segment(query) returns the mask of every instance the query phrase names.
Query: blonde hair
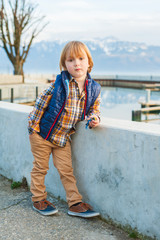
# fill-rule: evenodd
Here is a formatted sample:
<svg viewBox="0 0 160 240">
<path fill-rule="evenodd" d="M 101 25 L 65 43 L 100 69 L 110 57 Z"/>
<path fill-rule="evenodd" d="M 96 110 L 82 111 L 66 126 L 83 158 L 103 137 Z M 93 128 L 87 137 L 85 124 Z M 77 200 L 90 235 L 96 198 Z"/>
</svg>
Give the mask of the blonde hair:
<svg viewBox="0 0 160 240">
<path fill-rule="evenodd" d="M 88 58 L 89 67 L 88 68 L 88 72 L 90 73 L 92 69 L 93 65 L 93 62 L 91 54 L 87 46 L 83 43 L 79 41 L 71 41 L 67 43 L 63 49 L 60 57 L 59 68 L 60 66 L 60 71 L 65 70 L 66 70 L 66 64 L 65 66 L 66 56 L 67 52 L 69 51 L 71 57 L 75 57 L 76 55 L 76 57 L 83 56 L 83 52 L 84 50 Z"/>
</svg>

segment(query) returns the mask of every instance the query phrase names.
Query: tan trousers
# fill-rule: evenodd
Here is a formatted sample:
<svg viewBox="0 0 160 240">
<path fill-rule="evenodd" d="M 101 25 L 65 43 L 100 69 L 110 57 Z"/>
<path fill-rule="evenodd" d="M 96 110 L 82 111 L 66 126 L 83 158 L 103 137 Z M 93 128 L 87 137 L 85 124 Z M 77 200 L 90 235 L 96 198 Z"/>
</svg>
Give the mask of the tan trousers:
<svg viewBox="0 0 160 240">
<path fill-rule="evenodd" d="M 44 186 L 45 177 L 49 168 L 49 157 L 52 152 L 54 166 L 56 167 L 60 175 L 61 180 L 63 185 L 66 192 L 66 196 L 69 207 L 74 204 L 82 201 L 82 197 L 80 194 L 76 185 L 76 180 L 73 174 L 72 162 L 71 155 L 71 146 L 69 141 L 68 140 L 65 147 L 59 147 L 44 139 L 38 134 L 34 133 L 30 135 L 31 152 L 32 151 L 34 157 L 33 168 L 31 174 L 31 189 L 32 195 L 33 193 L 32 200 L 33 202 L 42 200 L 47 198 L 47 194 L 45 184 Z"/>
</svg>

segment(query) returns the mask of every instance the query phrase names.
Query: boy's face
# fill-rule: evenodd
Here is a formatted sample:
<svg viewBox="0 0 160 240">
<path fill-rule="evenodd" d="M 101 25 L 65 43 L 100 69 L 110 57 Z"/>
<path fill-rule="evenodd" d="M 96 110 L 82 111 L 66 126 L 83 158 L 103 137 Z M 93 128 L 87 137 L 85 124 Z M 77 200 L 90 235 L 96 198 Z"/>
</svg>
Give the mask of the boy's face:
<svg viewBox="0 0 160 240">
<path fill-rule="evenodd" d="M 68 51 L 66 55 L 65 65 L 66 65 L 67 70 L 72 76 L 73 77 L 77 80 L 80 81 L 84 81 L 86 78 L 87 73 L 89 65 L 88 60 L 88 58 L 86 53 L 83 49 L 81 56 L 70 56 L 70 52 Z"/>
</svg>

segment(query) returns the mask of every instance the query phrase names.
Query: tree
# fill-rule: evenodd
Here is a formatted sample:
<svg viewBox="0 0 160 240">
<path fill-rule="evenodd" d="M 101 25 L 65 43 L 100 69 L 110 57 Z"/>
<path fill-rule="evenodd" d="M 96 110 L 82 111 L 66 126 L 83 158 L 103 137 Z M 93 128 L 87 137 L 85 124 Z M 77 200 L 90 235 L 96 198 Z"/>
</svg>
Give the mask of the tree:
<svg viewBox="0 0 160 240">
<path fill-rule="evenodd" d="M 25 0 L 14 0 L 14 4 L 12 0 L 6 0 L 4 5 L 4 0 L 0 0 L 0 42 L 2 43 L 2 47 L 5 51 L 14 68 L 14 75 L 24 75 L 23 68 L 25 62 L 34 39 L 44 28 L 48 23 L 44 23 L 44 16 L 38 17 L 36 13 L 37 5 L 29 3 Z"/>
</svg>

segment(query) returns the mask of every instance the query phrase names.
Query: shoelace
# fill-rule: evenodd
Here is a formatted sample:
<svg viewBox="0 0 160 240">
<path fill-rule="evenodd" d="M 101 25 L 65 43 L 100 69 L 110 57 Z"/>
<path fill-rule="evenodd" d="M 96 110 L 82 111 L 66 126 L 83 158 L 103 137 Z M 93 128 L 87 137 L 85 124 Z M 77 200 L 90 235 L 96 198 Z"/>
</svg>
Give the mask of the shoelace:
<svg viewBox="0 0 160 240">
<path fill-rule="evenodd" d="M 40 204 L 41 208 L 46 208 L 48 206 L 53 206 L 55 209 L 55 206 L 53 204 L 46 200 L 42 200 L 41 202 L 40 200 Z"/>
<path fill-rule="evenodd" d="M 81 203 L 82 207 L 83 207 L 87 209 L 92 210 L 91 204 L 90 206 L 88 203 L 82 203 L 84 202 Z"/>
</svg>

